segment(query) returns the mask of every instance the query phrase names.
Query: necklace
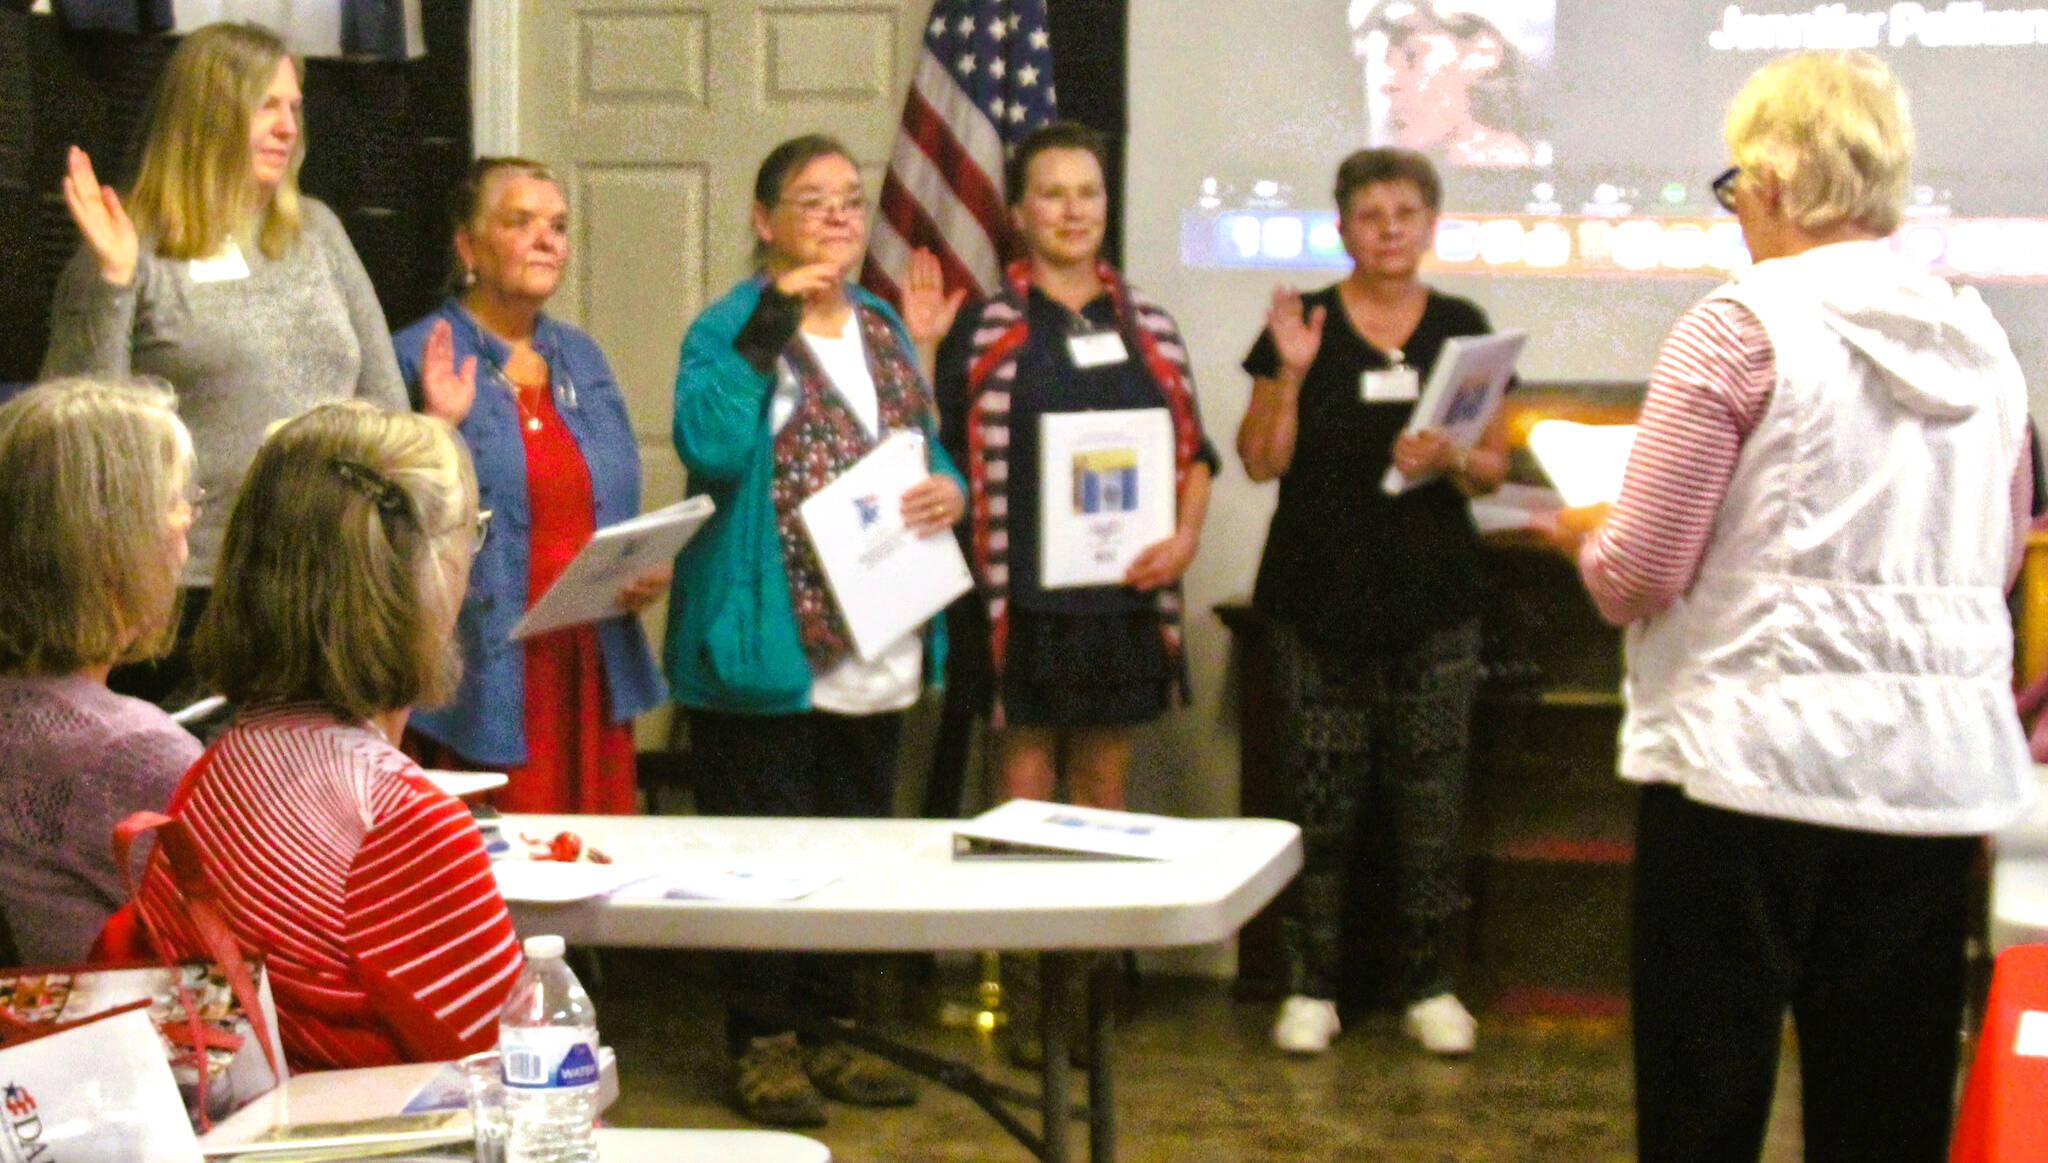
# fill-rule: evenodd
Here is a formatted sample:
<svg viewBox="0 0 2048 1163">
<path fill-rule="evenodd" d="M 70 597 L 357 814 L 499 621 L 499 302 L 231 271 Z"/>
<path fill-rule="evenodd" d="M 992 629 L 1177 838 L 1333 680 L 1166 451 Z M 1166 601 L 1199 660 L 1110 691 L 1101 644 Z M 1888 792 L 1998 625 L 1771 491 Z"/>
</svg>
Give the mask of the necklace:
<svg viewBox="0 0 2048 1163">
<path fill-rule="evenodd" d="M 513 381 L 507 381 L 511 383 L 513 400 L 526 430 L 530 432 L 539 432 L 543 426 L 537 403 L 530 405 L 528 401 L 528 388 Z M 546 391 L 543 386 L 539 391 Z"/>
</svg>

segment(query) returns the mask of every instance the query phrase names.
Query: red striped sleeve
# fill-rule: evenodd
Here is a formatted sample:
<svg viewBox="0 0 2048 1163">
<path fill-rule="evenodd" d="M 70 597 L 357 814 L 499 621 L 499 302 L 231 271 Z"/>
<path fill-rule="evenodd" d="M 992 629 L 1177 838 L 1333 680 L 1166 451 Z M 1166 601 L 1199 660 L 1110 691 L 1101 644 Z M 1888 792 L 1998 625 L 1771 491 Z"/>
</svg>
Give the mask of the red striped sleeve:
<svg viewBox="0 0 2048 1163">
<path fill-rule="evenodd" d="M 373 1004 L 390 1023 L 408 1053 L 424 1059 L 457 1057 L 488 1048 L 494 1043 L 496 1018 L 521 964 L 517 941 L 472 816 L 456 801 L 409 775 L 400 775 L 377 795 L 378 819 L 361 845 L 346 882 L 344 940 Z"/>
<path fill-rule="evenodd" d="M 288 708 L 249 714 L 202 756 L 174 798 L 172 809 L 200 839 L 229 924 L 246 949 L 265 957 L 288 1061 L 296 1069 L 324 1069 L 450 1058 L 491 1045 L 497 1012 L 520 966 L 518 947 L 472 819 L 463 807 L 422 781 L 414 764 L 373 732 L 315 708 Z M 190 930 L 160 859 L 153 858 L 138 898 L 140 910 L 176 956 L 202 955 L 205 947 Z"/>
<path fill-rule="evenodd" d="M 1624 625 L 1665 609 L 1690 586 L 1706 549 L 1712 525 L 1730 485 L 1742 444 L 1768 404 L 1775 379 L 1775 358 L 1766 330 L 1747 308 L 1728 300 L 1709 300 L 1694 307 L 1673 327 L 1652 373 L 1621 494 L 1603 527 L 1581 548 L 1580 572 L 1598 610 L 1612 624 Z"/>
</svg>

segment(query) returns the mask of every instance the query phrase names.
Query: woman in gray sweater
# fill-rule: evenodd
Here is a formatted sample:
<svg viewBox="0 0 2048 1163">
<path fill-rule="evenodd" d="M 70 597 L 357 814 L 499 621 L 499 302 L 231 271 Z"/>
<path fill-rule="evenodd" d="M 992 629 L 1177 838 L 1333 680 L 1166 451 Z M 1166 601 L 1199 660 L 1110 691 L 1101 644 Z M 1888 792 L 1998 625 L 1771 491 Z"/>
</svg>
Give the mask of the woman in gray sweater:
<svg viewBox="0 0 2048 1163">
<path fill-rule="evenodd" d="M 138 176 L 125 200 L 100 184 L 84 151 L 73 148 L 62 187 L 84 243 L 59 282 L 43 374 L 149 374 L 171 384 L 192 435 L 210 504 L 192 528 L 180 648 L 151 674 L 117 673 L 114 686 L 159 702 L 186 692 L 182 645 L 206 600 L 227 514 L 267 427 L 325 401 L 357 396 L 394 410 L 406 408 L 405 393 L 376 294 L 339 221 L 325 205 L 299 194 L 296 179 L 303 157 L 299 77 L 285 46 L 274 34 L 254 24 L 214 24 L 189 34 L 168 62 L 156 96 Z"/>
</svg>

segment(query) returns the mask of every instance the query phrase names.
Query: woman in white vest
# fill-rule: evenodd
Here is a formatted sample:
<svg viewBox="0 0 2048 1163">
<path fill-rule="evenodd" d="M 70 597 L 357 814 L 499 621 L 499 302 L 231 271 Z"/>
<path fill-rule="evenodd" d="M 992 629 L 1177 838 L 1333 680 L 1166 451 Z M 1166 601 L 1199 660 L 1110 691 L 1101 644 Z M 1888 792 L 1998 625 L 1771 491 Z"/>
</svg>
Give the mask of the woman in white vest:
<svg viewBox="0 0 2048 1163">
<path fill-rule="evenodd" d="M 1956 290 L 1884 240 L 1899 223 L 1913 140 L 1905 95 L 1882 63 L 1863 53 L 1804 52 L 1760 69 L 1735 98 L 1724 130 L 1734 164 L 1714 189 L 1738 219 L 1755 263 L 1677 322 L 1655 367 L 1620 499 L 1580 547 L 1580 569 L 1602 615 L 1629 628 L 1620 774 L 1643 786 L 1637 834 L 1633 995 L 1640 1152 L 1644 1160 L 1756 1160 L 1766 1125 L 1786 1007 L 1798 1025 L 1807 1159 L 1937 1160 L 1945 1157 L 1962 998 L 1968 874 L 1981 837 L 2027 810 L 2030 769 L 2011 694 L 2011 628 L 2004 595 L 2017 570 L 2030 486 L 2024 381 L 2001 328 L 1972 290 Z"/>
</svg>

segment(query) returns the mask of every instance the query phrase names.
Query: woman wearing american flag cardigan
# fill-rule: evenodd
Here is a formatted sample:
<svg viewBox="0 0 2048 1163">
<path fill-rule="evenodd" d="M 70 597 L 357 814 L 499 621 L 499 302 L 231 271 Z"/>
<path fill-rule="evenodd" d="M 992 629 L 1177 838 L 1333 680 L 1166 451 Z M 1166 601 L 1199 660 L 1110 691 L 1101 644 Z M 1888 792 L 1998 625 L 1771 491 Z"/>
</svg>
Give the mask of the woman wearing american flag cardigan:
<svg viewBox="0 0 2048 1163">
<path fill-rule="evenodd" d="M 1052 799 L 1063 776 L 1069 801 L 1120 809 L 1136 724 L 1156 719 L 1187 686 L 1181 647 L 1180 580 L 1196 552 L 1218 458 L 1203 434 L 1186 352 L 1171 316 L 1132 288 L 1100 256 L 1108 214 L 1100 135 L 1082 125 L 1054 122 L 1021 141 L 1008 165 L 1012 220 L 1028 252 L 1007 270 L 1004 291 L 957 320 L 936 358 L 936 382 L 946 445 L 965 461 L 970 483 L 970 559 L 989 614 L 992 703 L 1004 788 L 1010 796 Z M 1039 417 L 1057 412 L 1164 407 L 1174 421 L 1178 530 L 1140 553 L 1119 585 L 1047 590 L 1039 583 L 1037 522 L 1007 516 L 1039 512 Z M 1112 359 L 1077 357 L 1073 339 L 1107 331 L 1122 342 Z"/>
</svg>

